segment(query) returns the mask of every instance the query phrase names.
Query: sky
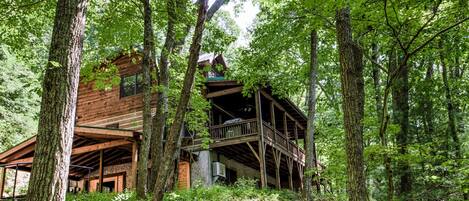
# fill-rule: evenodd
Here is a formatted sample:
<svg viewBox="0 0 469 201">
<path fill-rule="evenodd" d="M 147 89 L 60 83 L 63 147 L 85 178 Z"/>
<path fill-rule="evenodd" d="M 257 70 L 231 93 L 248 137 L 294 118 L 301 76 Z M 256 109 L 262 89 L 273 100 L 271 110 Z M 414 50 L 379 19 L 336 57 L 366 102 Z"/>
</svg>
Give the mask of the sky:
<svg viewBox="0 0 469 201">
<path fill-rule="evenodd" d="M 248 30 L 251 26 L 252 25 L 257 14 L 260 10 L 258 5 L 253 4 L 252 1 L 249 0 L 242 3 L 241 7 L 237 8 L 236 9 L 236 4 L 240 4 L 239 0 L 232 0 L 227 4 L 222 6 L 220 9 L 228 12 L 235 21 L 241 31 L 240 36 L 237 41 L 236 43 L 239 45 L 244 46 L 248 44 L 248 39 L 247 41 L 246 36 L 248 32 Z M 216 0 L 209 0 L 209 7 L 212 3 Z M 237 10 L 238 12 L 235 11 Z"/>
</svg>

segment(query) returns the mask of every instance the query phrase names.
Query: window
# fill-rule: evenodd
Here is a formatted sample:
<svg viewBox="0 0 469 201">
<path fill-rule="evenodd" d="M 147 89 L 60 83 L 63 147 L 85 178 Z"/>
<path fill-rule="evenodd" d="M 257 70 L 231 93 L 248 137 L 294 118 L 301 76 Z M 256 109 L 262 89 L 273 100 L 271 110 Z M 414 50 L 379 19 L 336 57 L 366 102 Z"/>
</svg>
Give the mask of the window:
<svg viewBox="0 0 469 201">
<path fill-rule="evenodd" d="M 120 89 L 120 95 L 121 99 L 123 97 L 134 95 L 142 92 L 143 90 L 143 78 L 142 73 L 138 73 L 133 75 L 123 77 L 121 78 Z"/>
<path fill-rule="evenodd" d="M 107 182 L 103 182 L 103 192 L 115 192 L 115 181 L 109 181 Z M 100 183 L 97 184 L 97 189 L 99 189 L 99 187 Z"/>
<path fill-rule="evenodd" d="M 104 127 L 108 128 L 117 129 L 119 128 L 119 123 L 114 123 L 112 124 L 107 125 Z"/>
</svg>

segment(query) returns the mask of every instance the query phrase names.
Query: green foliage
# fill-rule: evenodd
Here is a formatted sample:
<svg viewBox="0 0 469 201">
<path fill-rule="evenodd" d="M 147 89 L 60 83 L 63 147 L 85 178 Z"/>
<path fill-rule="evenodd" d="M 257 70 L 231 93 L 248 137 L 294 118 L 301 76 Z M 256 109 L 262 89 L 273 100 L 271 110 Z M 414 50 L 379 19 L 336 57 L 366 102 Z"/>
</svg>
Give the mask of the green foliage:
<svg viewBox="0 0 469 201">
<path fill-rule="evenodd" d="M 215 185 L 208 187 L 195 187 L 189 190 L 184 190 L 168 193 L 166 195 L 164 201 L 191 201 L 195 200 L 214 201 L 224 200 L 228 201 L 255 200 L 276 201 L 299 200 L 298 194 L 290 191 L 281 191 L 269 189 L 258 189 L 256 186 L 256 180 L 251 180 L 241 179 L 232 186 Z"/>
<path fill-rule="evenodd" d="M 3 151 L 29 137 L 36 132 L 37 125 L 36 121 L 39 110 L 40 95 L 40 85 L 38 81 L 38 76 L 28 68 L 19 60 L 16 59 L 14 55 L 12 55 L 6 46 L 0 46 L 0 151 Z"/>
<path fill-rule="evenodd" d="M 131 191 L 124 191 L 126 192 L 118 193 L 108 193 L 110 192 L 105 193 L 101 193 L 97 192 L 89 193 L 69 194 L 67 194 L 66 201 L 144 201 L 142 200 L 137 199 L 136 194 L 135 192 Z M 147 200 L 149 201 L 151 200 L 150 196 Z"/>
<path fill-rule="evenodd" d="M 282 191 L 270 189 L 260 189 L 256 187 L 257 180 L 239 179 L 233 186 L 217 185 L 206 187 L 199 186 L 186 190 L 178 190 L 173 192 L 169 192 L 164 196 L 164 201 L 194 201 L 198 200 L 202 201 L 218 201 L 222 200 L 229 201 L 257 200 L 262 201 L 282 201 L 299 200 L 298 194 L 294 192 L 283 190 Z M 67 196 L 66 201 L 137 201 L 136 194 L 130 191 L 128 191 L 121 193 L 91 193 L 69 194 Z M 147 199 L 151 201 L 151 196 Z"/>
</svg>

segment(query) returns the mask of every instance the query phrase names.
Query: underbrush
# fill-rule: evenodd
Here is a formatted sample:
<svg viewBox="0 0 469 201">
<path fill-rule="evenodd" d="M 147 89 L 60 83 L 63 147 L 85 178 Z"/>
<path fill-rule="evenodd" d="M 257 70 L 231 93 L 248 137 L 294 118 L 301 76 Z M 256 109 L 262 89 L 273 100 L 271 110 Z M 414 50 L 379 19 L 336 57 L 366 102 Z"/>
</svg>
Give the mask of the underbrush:
<svg viewBox="0 0 469 201">
<path fill-rule="evenodd" d="M 256 188 L 256 180 L 248 180 L 242 179 L 231 186 L 221 185 L 215 185 L 208 187 L 197 186 L 190 189 L 171 192 L 167 193 L 164 198 L 164 201 L 282 201 L 299 200 L 298 194 L 294 192 L 285 190 L 262 189 Z M 137 201 L 135 193 L 130 191 L 128 191 L 121 193 L 90 193 L 74 194 L 67 195 L 67 201 Z"/>
</svg>

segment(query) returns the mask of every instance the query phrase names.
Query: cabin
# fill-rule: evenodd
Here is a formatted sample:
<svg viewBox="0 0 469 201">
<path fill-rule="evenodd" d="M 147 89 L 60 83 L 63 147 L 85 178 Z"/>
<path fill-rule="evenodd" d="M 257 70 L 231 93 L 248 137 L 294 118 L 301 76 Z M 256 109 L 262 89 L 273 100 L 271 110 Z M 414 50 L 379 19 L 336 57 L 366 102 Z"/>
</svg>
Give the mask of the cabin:
<svg viewBox="0 0 469 201">
<path fill-rule="evenodd" d="M 305 136 L 307 118 L 300 109 L 288 99 L 276 97 L 270 87 L 260 88 L 248 96 L 242 94 L 243 84 L 236 81 L 225 79 L 224 74 L 228 67 L 222 55 L 204 54 L 199 57 L 199 66 L 209 70 L 204 73 L 206 81 L 203 93 L 211 105 L 207 125 L 212 141 L 207 150 L 197 135 L 186 132 L 183 141 L 180 160 L 177 167 L 177 188 L 189 188 L 196 184 L 210 185 L 218 182 L 229 184 L 236 182 L 240 178 L 257 178 L 260 187 L 271 187 L 295 189 L 301 189 L 305 154 L 299 143 Z M 121 79 L 120 85 L 107 90 L 96 90 L 94 83 L 81 81 L 79 87 L 75 127 L 69 177 L 69 192 L 89 191 L 120 192 L 126 189 L 134 188 L 136 184 L 138 153 L 142 127 L 142 93 L 141 54 L 120 54 L 112 62 L 118 68 Z M 17 177 L 30 171 L 34 156 L 35 136 L 0 154 L 0 198 L 20 196 L 17 187 Z M 7 195 L 4 191 L 8 184 L 14 189 Z M 8 175 L 14 178 L 14 182 L 5 182 Z"/>
</svg>

